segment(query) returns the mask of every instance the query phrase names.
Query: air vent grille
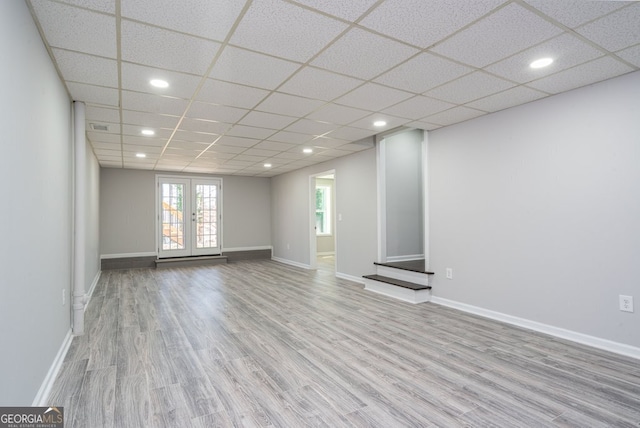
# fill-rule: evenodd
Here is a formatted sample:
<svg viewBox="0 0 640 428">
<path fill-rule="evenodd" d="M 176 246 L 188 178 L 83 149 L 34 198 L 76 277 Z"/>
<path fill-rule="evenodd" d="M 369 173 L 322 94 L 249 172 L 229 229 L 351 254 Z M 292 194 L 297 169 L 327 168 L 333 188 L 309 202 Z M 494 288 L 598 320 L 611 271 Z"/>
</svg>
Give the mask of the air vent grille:
<svg viewBox="0 0 640 428">
<path fill-rule="evenodd" d="M 108 125 L 91 123 L 90 126 L 92 130 L 97 131 L 108 131 Z"/>
</svg>

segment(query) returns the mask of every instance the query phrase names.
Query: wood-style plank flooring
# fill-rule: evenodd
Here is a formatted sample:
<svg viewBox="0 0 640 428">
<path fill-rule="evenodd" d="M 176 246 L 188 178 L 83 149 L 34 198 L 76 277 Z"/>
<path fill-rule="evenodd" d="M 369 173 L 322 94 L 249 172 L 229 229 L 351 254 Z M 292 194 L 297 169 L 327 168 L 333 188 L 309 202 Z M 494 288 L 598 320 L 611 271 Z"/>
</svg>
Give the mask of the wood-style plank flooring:
<svg viewBox="0 0 640 428">
<path fill-rule="evenodd" d="M 335 278 L 330 269 L 304 270 L 270 261 L 248 261 L 226 265 L 159 270 L 145 269 L 104 271 L 86 312 L 86 335 L 74 338 L 50 397 L 50 405 L 65 406 L 66 427 L 271 427 L 323 426 L 328 427 L 640 427 L 640 361 L 538 334 L 429 303 L 413 305 L 364 291 L 362 285 Z"/>
</svg>

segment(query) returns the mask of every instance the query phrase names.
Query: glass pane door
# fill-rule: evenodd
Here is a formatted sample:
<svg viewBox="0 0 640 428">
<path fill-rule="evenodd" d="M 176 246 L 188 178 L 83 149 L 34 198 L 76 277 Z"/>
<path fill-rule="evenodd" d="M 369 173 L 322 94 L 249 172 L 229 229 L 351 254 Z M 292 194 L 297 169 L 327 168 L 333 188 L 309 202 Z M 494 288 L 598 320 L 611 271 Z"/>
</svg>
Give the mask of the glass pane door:
<svg viewBox="0 0 640 428">
<path fill-rule="evenodd" d="M 189 216 L 187 216 L 189 204 L 189 180 L 173 179 L 163 179 L 159 181 L 159 189 L 160 211 L 159 216 L 160 230 L 159 257 L 174 257 L 190 255 L 190 251 L 187 231 Z"/>
<path fill-rule="evenodd" d="M 158 195 L 159 205 L 158 226 L 159 230 L 158 257 L 162 258 L 171 257 L 182 257 L 196 255 L 212 255 L 221 253 L 220 236 L 220 221 L 221 181 L 217 179 L 194 179 L 166 177 L 158 177 Z"/>
<path fill-rule="evenodd" d="M 194 189 L 193 234 L 195 238 L 194 243 L 193 254 L 213 254 L 220 253 L 219 236 L 219 229 L 218 225 L 219 219 L 219 182 L 210 180 L 192 180 L 192 185 Z"/>
</svg>

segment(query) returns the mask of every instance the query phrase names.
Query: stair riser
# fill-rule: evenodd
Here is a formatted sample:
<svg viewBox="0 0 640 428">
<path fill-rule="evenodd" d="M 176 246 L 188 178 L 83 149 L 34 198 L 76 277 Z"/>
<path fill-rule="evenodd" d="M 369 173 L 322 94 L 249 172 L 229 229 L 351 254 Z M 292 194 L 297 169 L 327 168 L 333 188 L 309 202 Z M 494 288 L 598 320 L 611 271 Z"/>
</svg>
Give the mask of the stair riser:
<svg viewBox="0 0 640 428">
<path fill-rule="evenodd" d="M 364 282 L 366 290 L 414 304 L 428 302 L 431 298 L 431 290 L 413 290 L 365 278 Z"/>
<path fill-rule="evenodd" d="M 376 274 L 402 280 L 412 282 L 418 284 L 424 285 L 428 285 L 428 275 L 423 273 L 416 272 L 384 266 L 376 265 Z"/>
</svg>

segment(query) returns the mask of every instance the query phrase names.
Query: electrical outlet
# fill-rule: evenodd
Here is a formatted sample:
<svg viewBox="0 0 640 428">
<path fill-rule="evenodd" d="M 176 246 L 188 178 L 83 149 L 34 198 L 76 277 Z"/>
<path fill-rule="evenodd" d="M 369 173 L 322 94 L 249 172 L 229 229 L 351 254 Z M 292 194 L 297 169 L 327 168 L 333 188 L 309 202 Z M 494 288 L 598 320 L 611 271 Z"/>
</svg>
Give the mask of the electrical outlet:
<svg viewBox="0 0 640 428">
<path fill-rule="evenodd" d="M 63 289 L 62 292 L 62 305 L 64 306 L 66 303 L 66 289 Z"/>
<path fill-rule="evenodd" d="M 619 295 L 619 306 L 621 311 L 630 312 L 634 312 L 633 303 L 633 297 L 631 296 Z"/>
<path fill-rule="evenodd" d="M 449 279 L 453 279 L 453 269 L 451 268 L 446 268 L 446 278 Z"/>
</svg>

